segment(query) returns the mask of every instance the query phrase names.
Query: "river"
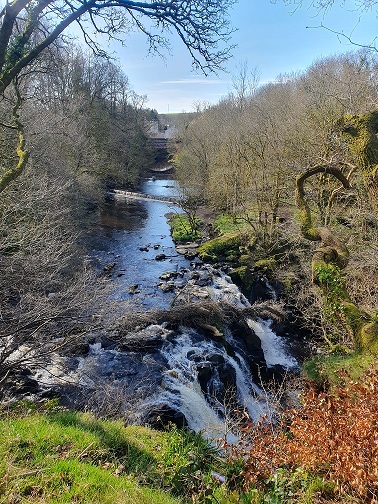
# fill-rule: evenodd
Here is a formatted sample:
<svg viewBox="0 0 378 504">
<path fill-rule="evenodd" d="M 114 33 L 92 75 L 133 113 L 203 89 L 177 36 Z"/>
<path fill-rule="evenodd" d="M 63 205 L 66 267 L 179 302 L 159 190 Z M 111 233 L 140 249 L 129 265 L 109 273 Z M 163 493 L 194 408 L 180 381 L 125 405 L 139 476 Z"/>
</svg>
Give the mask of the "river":
<svg viewBox="0 0 378 504">
<path fill-rule="evenodd" d="M 137 199 L 118 196 L 107 200 L 101 215 L 101 221 L 95 232 L 93 243 L 92 255 L 97 261 L 100 269 L 114 263 L 111 273 L 115 287 L 115 295 L 121 299 L 130 299 L 137 305 L 144 308 L 153 308 L 168 307 L 174 293 L 163 293 L 159 286 L 159 277 L 168 270 L 177 270 L 189 267 L 191 263 L 181 255 L 177 253 L 170 234 L 170 228 L 165 214 L 180 211 L 175 205 L 165 202 L 148 199 Z M 145 179 L 140 188 L 141 193 L 156 196 L 174 197 L 178 195 L 178 187 L 174 179 L 153 177 Z M 167 256 L 166 260 L 156 260 L 157 256 L 163 254 Z"/>
<path fill-rule="evenodd" d="M 179 425 L 187 425 L 195 431 L 203 431 L 210 439 L 227 435 L 231 441 L 235 438 L 229 425 L 229 410 L 237 404 L 255 421 L 266 411 L 266 396 L 260 382 L 261 375 L 268 376 L 275 370 L 297 370 L 297 362 L 287 349 L 285 338 L 277 336 L 271 327 L 271 320 L 235 321 L 216 337 L 198 328 L 163 323 L 139 327 L 115 342 L 106 338 L 92 340 L 84 354 L 54 361 L 49 369 L 41 370 L 36 378 L 47 386 L 66 386 L 66 395 L 71 403 L 105 414 L 119 414 L 128 422 L 148 423 L 154 426 L 171 421 Z M 132 302 L 136 309 L 167 308 L 184 288 L 198 300 L 209 300 L 216 303 L 226 301 L 238 308 L 249 307 L 249 303 L 225 272 L 212 266 L 189 260 L 177 253 L 171 238 L 166 213 L 179 211 L 171 204 L 160 201 L 116 197 L 108 200 L 103 210 L 100 224 L 94 229 L 91 255 L 99 269 L 107 271 L 108 278 L 114 287 L 113 298 Z M 141 185 L 141 193 L 159 196 L 175 196 L 178 190 L 174 180 L 163 178 L 149 178 Z M 168 279 L 173 289 L 163 289 Z"/>
</svg>

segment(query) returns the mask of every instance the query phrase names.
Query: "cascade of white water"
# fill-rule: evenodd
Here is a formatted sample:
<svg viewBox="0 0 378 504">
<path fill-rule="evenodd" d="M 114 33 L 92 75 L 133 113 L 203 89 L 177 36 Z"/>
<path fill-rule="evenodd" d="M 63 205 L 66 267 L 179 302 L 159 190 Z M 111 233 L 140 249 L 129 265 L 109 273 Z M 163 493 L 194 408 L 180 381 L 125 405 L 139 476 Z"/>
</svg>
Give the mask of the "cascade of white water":
<svg viewBox="0 0 378 504">
<path fill-rule="evenodd" d="M 142 421 L 144 412 L 164 404 L 182 413 L 191 429 L 205 432 L 209 438 L 216 439 L 226 437 L 230 443 L 236 440 L 235 434 L 231 432 L 227 404 L 223 404 L 222 399 L 226 386 L 219 377 L 218 365 L 229 372 L 235 384 L 235 396 L 239 404 L 247 411 L 250 418 L 255 421 L 268 412 L 263 391 L 253 382 L 249 364 L 246 360 L 243 349 L 228 329 L 224 329 L 224 339 L 214 340 L 206 338 L 193 329 L 181 327 L 175 334 L 161 326 L 160 334 L 164 342 L 160 350 L 154 351 L 161 356 L 153 363 L 158 372 L 153 393 L 143 400 L 137 413 Z M 149 354 L 135 354 L 135 363 L 132 352 L 127 353 L 114 349 L 103 349 L 100 343 L 91 344 L 87 355 L 76 358 L 77 365 L 64 373 L 59 373 L 55 361 L 50 369 L 40 370 L 39 379 L 47 384 L 67 382 L 92 389 L 103 380 L 107 380 L 110 385 L 115 387 L 124 382 L 127 386 L 130 375 L 141 373 L 139 380 L 143 383 L 147 375 L 141 368 L 149 358 Z M 285 349 L 284 340 L 275 334 L 268 321 L 248 319 L 247 323 L 260 339 L 267 366 L 279 365 L 288 370 L 297 367 L 297 362 Z M 249 302 L 227 275 L 219 275 L 214 269 L 213 284 L 204 288 L 215 301 L 224 300 L 240 308 L 250 306 Z M 206 380 L 198 374 L 203 370 L 208 373 Z M 212 391 L 222 391 L 218 398 Z M 230 346 L 233 350 L 231 356 L 227 350 Z"/>
<path fill-rule="evenodd" d="M 290 355 L 285 346 L 283 338 L 276 335 L 271 326 L 272 321 L 268 320 L 254 320 L 250 318 L 246 320 L 249 326 L 261 340 L 261 346 L 264 353 L 264 357 L 268 367 L 279 365 L 288 370 L 298 367 L 298 363 L 294 357 Z M 215 300 L 224 300 L 238 307 L 251 306 L 247 299 L 243 295 L 235 284 L 233 284 L 228 276 L 223 276 L 215 279 L 214 284 L 214 288 L 211 295 Z M 273 287 L 267 284 L 272 291 L 272 296 L 275 301 L 276 297 Z"/>
<path fill-rule="evenodd" d="M 238 356 L 239 363 L 233 357 L 229 356 L 223 346 L 217 345 L 211 340 L 198 339 L 198 334 L 193 330 L 186 328 L 184 333 L 162 347 L 162 353 L 167 361 L 167 370 L 164 374 L 164 391 L 159 391 L 155 399 L 163 399 L 180 410 L 184 414 L 190 428 L 196 431 L 205 431 L 206 435 L 214 439 L 225 436 L 230 443 L 236 439 L 233 433 L 229 431 L 227 421 L 218 416 L 206 398 L 199 384 L 197 366 L 199 362 L 204 362 L 208 356 L 219 355 L 235 370 L 237 393 L 240 404 L 245 405 L 251 417 L 256 420 L 261 416 L 263 406 L 256 396 L 258 389 L 253 383 L 247 366 L 241 356 Z M 224 405 L 219 404 L 219 410 L 224 410 Z"/>
<path fill-rule="evenodd" d="M 298 364 L 295 358 L 289 354 L 284 345 L 283 339 L 275 334 L 271 327 L 271 320 L 258 320 L 248 319 L 247 322 L 249 326 L 261 340 L 261 345 L 266 363 L 268 367 L 279 365 L 288 370 L 298 367 Z"/>
</svg>

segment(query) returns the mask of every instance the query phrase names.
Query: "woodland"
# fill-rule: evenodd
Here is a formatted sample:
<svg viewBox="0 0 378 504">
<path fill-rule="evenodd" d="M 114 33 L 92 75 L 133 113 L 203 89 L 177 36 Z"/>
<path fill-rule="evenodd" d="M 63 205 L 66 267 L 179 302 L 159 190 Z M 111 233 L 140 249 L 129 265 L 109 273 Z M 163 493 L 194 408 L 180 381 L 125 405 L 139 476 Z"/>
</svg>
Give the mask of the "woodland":
<svg viewBox="0 0 378 504">
<path fill-rule="evenodd" d="M 257 73 L 242 67 L 228 95 L 215 105 L 204 105 L 188 116 L 181 116 L 170 159 L 182 189 L 181 207 L 191 232 L 197 239 L 205 226 L 220 242 L 202 244 L 202 259 L 219 261 L 230 240 L 238 244 L 232 258 L 233 278 L 248 293 L 255 277 L 262 274 L 280 287 L 280 308 L 299 329 L 311 351 L 300 376 L 267 392 L 276 412 L 272 422 L 251 423 L 243 412 L 235 412 L 235 423 L 240 429 L 240 444 L 232 446 L 223 441 L 222 456 L 200 436 L 173 430 L 163 439 L 160 434 L 136 431 L 130 436 L 149 446 L 153 437 L 166 458 L 152 471 L 152 463 L 135 465 L 132 482 L 165 490 L 168 502 L 276 503 L 377 502 L 378 448 L 377 420 L 378 282 L 378 60 L 375 50 L 365 49 L 317 60 L 303 72 L 279 76 L 273 84 L 259 85 Z M 109 426 L 59 409 L 55 403 L 33 405 L 10 401 L 26 368 L 44 364 L 52 352 L 62 352 L 96 328 L 111 331 L 122 308 L 109 301 L 109 283 L 92 268 L 85 251 L 85 232 L 97 221 L 105 191 L 112 187 L 135 188 L 155 158 L 148 138 L 150 121 L 159 120 L 157 112 L 146 107 L 146 98 L 135 93 L 126 76 L 89 35 L 88 26 L 110 37 L 120 38 L 124 30 L 139 29 L 147 36 L 152 51 L 169 43 L 163 33 L 175 30 L 193 57 L 193 64 L 206 72 L 220 67 L 230 54 L 229 39 L 232 32 L 226 14 L 233 1 L 206 2 L 208 17 L 202 16 L 203 2 L 168 1 L 151 3 L 122 1 L 60 2 L 17 0 L 6 4 L 0 14 L 0 146 L 0 388 L 2 432 L 11 431 L 8 421 L 29 419 L 40 433 L 44 422 L 73 427 L 80 429 L 107 440 L 106 449 L 90 440 L 72 451 L 78 460 L 118 477 L 131 462 L 132 446 Z M 0 493 L 9 502 L 71 502 L 61 497 L 70 485 L 64 477 L 69 471 L 58 467 L 60 494 L 46 494 L 48 486 L 39 465 L 33 465 L 32 440 L 17 444 L 23 433 L 3 442 L 12 458 L 0 465 L 1 478 Z M 78 22 L 89 48 L 84 51 L 62 35 L 72 22 Z M 67 459 L 71 450 L 56 441 L 49 458 Z M 14 483 L 25 475 L 43 478 L 21 488 Z M 211 212 L 214 222 L 200 223 L 204 207 Z M 293 407 L 278 399 L 284 396 L 296 396 Z M 124 502 L 121 497 L 102 497 L 98 502 Z M 87 502 L 84 489 L 75 502 Z"/>
<path fill-rule="evenodd" d="M 325 336 L 332 335 L 337 345 L 369 348 L 375 345 L 377 327 L 375 320 L 377 293 L 376 261 L 377 245 L 376 211 L 377 195 L 377 159 L 375 87 L 376 56 L 364 51 L 318 60 L 302 74 L 280 76 L 277 83 L 259 86 L 256 75 L 243 68 L 234 82 L 234 90 L 216 106 L 207 108 L 187 126 L 174 161 L 186 197 L 187 215 L 196 213 L 198 202 L 206 201 L 219 212 L 231 216 L 234 222 L 245 223 L 254 237 L 254 260 L 265 260 L 283 284 L 288 285 L 287 294 L 293 293 L 295 303 L 314 331 Z M 324 299 L 326 304 L 315 314 L 318 298 Z"/>
<path fill-rule="evenodd" d="M 248 461 L 242 472 L 246 488 L 274 482 L 271 499 L 256 502 L 323 502 L 321 486 L 307 480 L 311 473 L 333 482 L 333 489 L 340 496 L 324 497 L 327 503 L 356 498 L 356 502 L 376 502 L 376 382 L 378 275 L 376 56 L 367 50 L 317 60 L 303 73 L 279 76 L 277 83 L 260 86 L 255 73 L 242 68 L 229 95 L 215 106 L 207 107 L 183 129 L 178 149 L 172 157 L 183 191 L 182 207 L 194 232 L 200 231 L 201 204 L 204 203 L 222 216 L 214 223 L 220 230 L 227 220 L 227 234 L 199 247 L 204 260 L 219 260 L 231 240 L 239 239 L 239 254 L 232 278 L 248 293 L 257 273 L 281 285 L 281 298 L 294 323 L 303 328 L 304 343 L 309 334 L 313 346 L 310 359 L 304 362 L 301 405 L 283 413 L 277 425 L 245 426 L 248 441 L 253 440 L 253 447 L 231 447 L 237 460 L 247 458 Z M 314 492 L 308 501 L 300 484 Z"/>
</svg>

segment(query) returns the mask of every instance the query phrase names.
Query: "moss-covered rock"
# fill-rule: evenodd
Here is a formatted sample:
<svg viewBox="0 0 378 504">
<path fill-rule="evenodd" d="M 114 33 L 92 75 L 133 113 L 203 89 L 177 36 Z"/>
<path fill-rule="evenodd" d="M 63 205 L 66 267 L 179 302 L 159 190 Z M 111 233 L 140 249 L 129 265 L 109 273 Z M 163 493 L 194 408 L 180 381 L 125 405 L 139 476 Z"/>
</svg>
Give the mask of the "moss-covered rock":
<svg viewBox="0 0 378 504">
<path fill-rule="evenodd" d="M 240 265 L 243 266 L 251 266 L 252 264 L 252 257 L 248 254 L 244 254 L 240 256 L 239 261 Z"/>
<path fill-rule="evenodd" d="M 202 260 L 209 262 L 229 262 L 234 264 L 238 262 L 242 254 L 244 254 L 245 250 L 248 245 L 249 241 L 248 235 L 237 233 L 232 233 L 211 240 L 201 245 L 198 249 L 198 253 Z"/>
<path fill-rule="evenodd" d="M 230 274 L 232 281 L 237 285 L 242 288 L 243 292 L 250 292 L 254 281 L 254 275 L 250 268 L 246 266 L 242 266 L 234 269 Z"/>
<path fill-rule="evenodd" d="M 265 271 L 272 271 L 276 268 L 277 264 L 277 262 L 275 258 L 266 258 L 256 261 L 254 265 L 256 267 L 255 268 L 264 270 Z"/>
<path fill-rule="evenodd" d="M 373 321 L 364 325 L 361 330 L 361 344 L 364 349 L 370 351 L 368 352 L 377 355 L 378 353 L 378 323 L 375 321 Z"/>
</svg>

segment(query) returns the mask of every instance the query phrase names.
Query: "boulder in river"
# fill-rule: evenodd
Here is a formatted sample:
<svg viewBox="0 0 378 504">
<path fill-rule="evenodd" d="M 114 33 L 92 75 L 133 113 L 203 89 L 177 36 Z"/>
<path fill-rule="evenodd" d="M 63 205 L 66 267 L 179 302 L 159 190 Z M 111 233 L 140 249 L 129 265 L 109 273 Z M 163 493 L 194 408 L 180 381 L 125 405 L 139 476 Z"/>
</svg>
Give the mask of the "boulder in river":
<svg viewBox="0 0 378 504">
<path fill-rule="evenodd" d="M 161 430 L 165 429 L 168 425 L 173 423 L 178 427 L 182 428 L 188 425 L 187 421 L 183 413 L 175 409 L 171 406 L 167 404 L 155 404 L 146 414 L 143 420 L 147 424 L 151 427 L 157 430 Z"/>
<path fill-rule="evenodd" d="M 108 264 L 103 268 L 104 273 L 109 274 L 115 266 L 116 264 L 117 263 L 113 262 Z"/>
<path fill-rule="evenodd" d="M 159 284 L 159 288 L 165 293 L 172 292 L 174 292 L 175 288 L 175 284 L 174 281 L 170 281 L 163 283 Z"/>
<path fill-rule="evenodd" d="M 159 254 L 155 256 L 155 260 L 160 261 L 164 260 L 168 257 L 163 253 Z"/>
<path fill-rule="evenodd" d="M 132 294 L 132 295 L 140 293 L 140 290 L 138 290 L 138 284 L 134 284 L 130 285 L 128 289 L 130 294 Z"/>
<path fill-rule="evenodd" d="M 169 271 L 165 272 L 159 276 L 160 279 L 165 281 L 169 280 L 173 278 L 178 278 L 176 277 L 180 274 L 178 272 L 174 271 Z"/>
</svg>

